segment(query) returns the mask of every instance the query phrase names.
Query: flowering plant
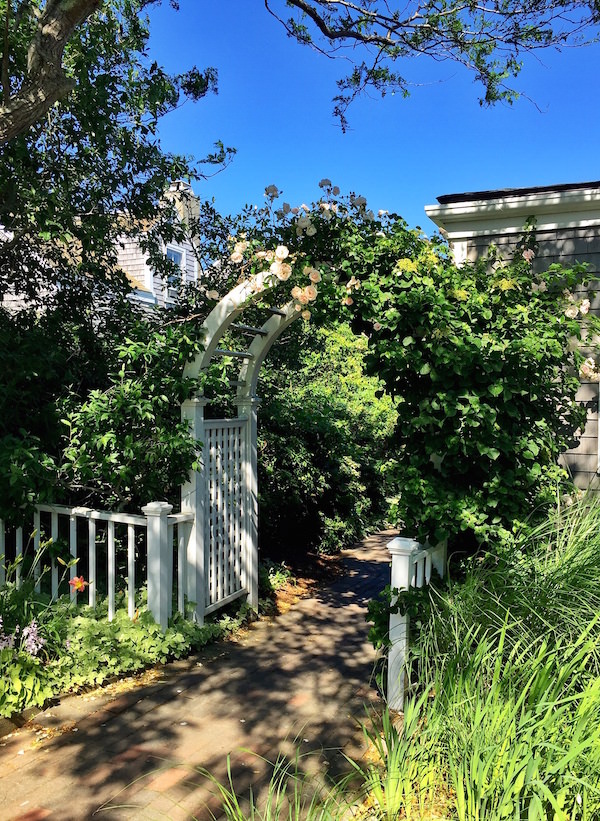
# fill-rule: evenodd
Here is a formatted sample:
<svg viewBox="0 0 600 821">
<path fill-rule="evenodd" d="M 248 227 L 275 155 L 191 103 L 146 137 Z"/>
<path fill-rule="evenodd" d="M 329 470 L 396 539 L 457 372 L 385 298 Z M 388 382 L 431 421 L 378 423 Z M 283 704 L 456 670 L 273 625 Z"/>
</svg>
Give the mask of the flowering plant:
<svg viewBox="0 0 600 821">
<path fill-rule="evenodd" d="M 494 252 L 486 259 L 458 268 L 452 262 L 447 245 L 439 239 L 428 240 L 419 230 L 410 230 L 397 215 L 382 212 L 376 217 L 362 196 L 341 197 L 329 180 L 323 179 L 321 200 L 310 205 L 276 207 L 279 190 L 268 188 L 266 208 L 248 210 L 239 220 L 236 233 L 247 243 L 238 265 L 241 274 L 255 278 L 257 292 L 263 296 L 281 272 L 268 268 L 277 248 L 284 246 L 287 266 L 284 284 L 299 313 L 311 302 L 310 315 L 321 321 L 350 320 L 355 331 L 368 337 L 370 371 L 379 376 L 397 403 L 398 415 L 393 462 L 399 499 L 396 512 L 408 533 L 422 540 L 461 536 L 485 543 L 495 540 L 510 541 L 539 506 L 555 499 L 558 488 L 570 486 L 567 475 L 557 464 L 558 455 L 572 444 L 575 431 L 584 423 L 585 411 L 574 401 L 580 377 L 596 379 L 595 361 L 586 356 L 579 343 L 597 332 L 598 319 L 591 315 L 589 295 L 584 290 L 592 279 L 581 265 L 566 270 L 556 266 L 534 276 L 535 246 L 527 237 L 513 260 L 503 260 Z"/>
</svg>

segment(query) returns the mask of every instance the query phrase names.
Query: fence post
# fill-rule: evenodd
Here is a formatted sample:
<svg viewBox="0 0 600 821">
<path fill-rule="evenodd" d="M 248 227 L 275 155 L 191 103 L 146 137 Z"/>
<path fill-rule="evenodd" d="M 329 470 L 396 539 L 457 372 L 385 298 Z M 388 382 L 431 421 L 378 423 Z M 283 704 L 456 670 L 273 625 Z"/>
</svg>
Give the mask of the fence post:
<svg viewBox="0 0 600 821">
<path fill-rule="evenodd" d="M 248 602 L 253 609 L 258 610 L 258 489 L 257 466 L 257 414 L 260 401 L 257 397 L 246 396 L 236 400 L 239 418 L 246 417 L 244 436 L 243 482 L 242 495 L 244 508 L 243 519 L 243 535 L 242 550 L 243 576 L 248 592 Z"/>
<path fill-rule="evenodd" d="M 201 626 L 204 622 L 204 615 L 206 604 L 205 527 L 207 478 L 205 474 L 205 463 L 203 445 L 200 443 L 197 458 L 203 462 L 202 472 L 192 471 L 181 489 L 181 513 L 194 513 L 194 518 L 191 524 L 185 559 L 185 589 L 188 602 L 195 602 L 194 619 Z M 183 402 L 181 408 L 182 420 L 188 422 L 193 439 L 204 444 L 205 439 L 204 420 L 204 410 L 208 400 L 203 397 L 193 397 Z"/>
<path fill-rule="evenodd" d="M 174 507 L 166 502 L 152 502 L 141 509 L 147 519 L 147 569 L 148 591 L 148 606 L 155 620 L 160 626 L 162 630 L 167 630 L 169 615 L 169 603 L 171 596 L 169 581 L 172 577 L 173 548 L 168 541 L 168 516 Z"/>
<path fill-rule="evenodd" d="M 389 632 L 390 645 L 388 657 L 387 696 L 388 707 L 399 712 L 403 709 L 404 701 L 406 666 L 406 661 L 408 653 L 408 638 L 409 618 L 408 614 L 390 613 Z M 409 538 L 396 537 L 388 543 L 387 547 L 392 557 L 391 582 L 391 587 L 400 590 L 408 590 L 411 585 L 414 570 L 413 555 L 422 547 L 417 541 Z"/>
</svg>

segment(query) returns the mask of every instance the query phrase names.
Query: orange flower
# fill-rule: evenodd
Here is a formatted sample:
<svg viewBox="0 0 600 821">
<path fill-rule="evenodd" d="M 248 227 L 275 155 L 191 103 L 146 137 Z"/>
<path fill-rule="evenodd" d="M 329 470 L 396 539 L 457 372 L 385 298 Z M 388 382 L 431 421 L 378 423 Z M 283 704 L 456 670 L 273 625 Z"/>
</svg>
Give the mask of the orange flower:
<svg viewBox="0 0 600 821">
<path fill-rule="evenodd" d="M 89 586 L 89 582 L 84 581 L 84 576 L 75 577 L 69 581 L 69 584 L 75 592 L 83 592 L 86 586 Z"/>
</svg>

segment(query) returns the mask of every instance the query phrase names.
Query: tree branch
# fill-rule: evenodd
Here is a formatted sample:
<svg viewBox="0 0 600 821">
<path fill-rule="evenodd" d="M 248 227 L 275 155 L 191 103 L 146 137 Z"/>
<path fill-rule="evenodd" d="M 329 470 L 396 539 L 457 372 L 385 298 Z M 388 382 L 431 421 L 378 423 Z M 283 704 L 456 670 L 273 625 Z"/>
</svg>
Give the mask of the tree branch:
<svg viewBox="0 0 600 821">
<path fill-rule="evenodd" d="M 68 41 L 77 27 L 102 6 L 102 0 L 48 0 L 37 22 L 37 28 L 28 51 L 27 74 L 22 87 L 0 105 L 0 144 L 4 144 L 28 128 L 43 116 L 55 102 L 65 96 L 75 86 L 75 81 L 67 77 L 62 66 L 63 52 Z M 6 86 L 3 77 L 3 91 L 6 96 Z"/>
</svg>

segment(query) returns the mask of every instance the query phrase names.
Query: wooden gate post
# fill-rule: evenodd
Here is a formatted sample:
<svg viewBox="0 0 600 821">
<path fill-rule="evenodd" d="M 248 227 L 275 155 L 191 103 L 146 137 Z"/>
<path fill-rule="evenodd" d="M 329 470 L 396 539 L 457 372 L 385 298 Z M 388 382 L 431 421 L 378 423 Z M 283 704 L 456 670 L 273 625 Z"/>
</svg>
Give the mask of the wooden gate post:
<svg viewBox="0 0 600 821">
<path fill-rule="evenodd" d="M 248 591 L 248 602 L 253 609 L 258 610 L 258 489 L 257 466 L 257 414 L 260 401 L 257 397 L 246 396 L 237 398 L 238 418 L 245 419 L 244 432 L 244 449 L 242 475 L 243 479 L 242 497 L 243 501 L 243 525 L 242 560 L 243 582 Z"/>
<path fill-rule="evenodd" d="M 181 408 L 182 420 L 187 421 L 193 438 L 202 443 L 199 447 L 197 457 L 202 463 L 202 472 L 192 471 L 181 489 L 181 512 L 194 514 L 187 546 L 186 565 L 184 587 L 188 602 L 195 602 L 194 619 L 198 624 L 203 625 L 206 603 L 206 553 L 209 547 L 205 543 L 205 526 L 207 485 L 208 481 L 205 472 L 204 442 L 205 438 L 204 423 L 204 410 L 208 400 L 203 397 L 194 397 L 184 401 Z"/>
<path fill-rule="evenodd" d="M 171 589 L 173 554 L 173 547 L 168 538 L 168 516 L 174 507 L 166 502 L 152 502 L 141 509 L 147 519 L 147 569 L 148 591 L 148 606 L 155 620 L 160 626 L 163 631 L 167 628 L 170 615 Z"/>
<path fill-rule="evenodd" d="M 403 709 L 404 701 L 406 666 L 408 651 L 408 640 L 409 618 L 408 614 L 390 613 L 389 634 L 390 645 L 388 657 L 387 696 L 388 707 L 399 712 Z M 392 558 L 391 581 L 391 587 L 401 591 L 410 589 L 414 569 L 413 557 L 421 547 L 420 543 L 413 539 L 398 537 L 390 541 L 387 546 Z"/>
</svg>

